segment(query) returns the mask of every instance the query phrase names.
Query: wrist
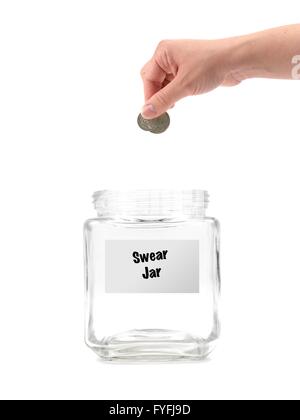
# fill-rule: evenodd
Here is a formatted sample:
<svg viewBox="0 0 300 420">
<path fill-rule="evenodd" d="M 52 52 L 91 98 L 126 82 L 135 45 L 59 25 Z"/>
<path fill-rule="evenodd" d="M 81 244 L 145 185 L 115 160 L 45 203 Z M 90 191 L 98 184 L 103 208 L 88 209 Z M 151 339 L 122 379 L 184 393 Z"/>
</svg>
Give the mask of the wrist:
<svg viewBox="0 0 300 420">
<path fill-rule="evenodd" d="M 265 65 L 265 55 L 263 52 L 263 47 L 258 33 L 251 35 L 232 38 L 229 40 L 228 51 L 229 70 L 232 77 L 239 82 L 250 78 L 263 77 L 268 77 L 269 73 Z"/>
</svg>

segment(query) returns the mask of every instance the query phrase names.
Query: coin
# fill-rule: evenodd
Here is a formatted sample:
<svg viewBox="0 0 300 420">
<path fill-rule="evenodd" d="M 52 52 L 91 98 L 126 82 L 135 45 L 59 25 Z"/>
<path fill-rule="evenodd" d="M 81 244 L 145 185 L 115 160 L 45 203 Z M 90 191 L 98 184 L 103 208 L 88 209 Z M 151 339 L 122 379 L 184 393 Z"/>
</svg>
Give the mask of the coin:
<svg viewBox="0 0 300 420">
<path fill-rule="evenodd" d="M 144 119 L 140 113 L 138 116 L 138 117 L 137 121 L 140 128 L 145 131 L 149 131 L 149 127 L 148 126 L 147 121 L 150 121 L 145 119 Z"/>
<path fill-rule="evenodd" d="M 138 123 L 139 127 L 145 131 L 150 131 L 151 133 L 158 134 L 162 133 L 167 130 L 170 124 L 170 118 L 168 113 L 165 113 L 160 116 L 156 118 L 152 119 L 146 119 L 140 114 L 139 113 L 138 119 Z"/>
</svg>

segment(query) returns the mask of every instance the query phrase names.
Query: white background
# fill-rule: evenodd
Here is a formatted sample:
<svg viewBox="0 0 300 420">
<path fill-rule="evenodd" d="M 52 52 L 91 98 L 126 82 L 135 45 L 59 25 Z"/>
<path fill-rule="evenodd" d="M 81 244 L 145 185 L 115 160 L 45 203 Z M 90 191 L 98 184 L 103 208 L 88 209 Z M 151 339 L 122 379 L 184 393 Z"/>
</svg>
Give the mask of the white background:
<svg viewBox="0 0 300 420">
<path fill-rule="evenodd" d="M 136 118 L 143 103 L 142 87 L 139 70 L 152 54 L 158 41 L 165 38 L 215 38 L 241 34 L 299 21 L 300 7 L 297 1 L 179 0 L 128 1 L 54 0 L 1 0 L 0 5 L 0 248 L 0 398 L 9 399 L 282 399 L 299 398 L 300 350 L 300 290 L 299 103 L 300 83 L 296 81 L 250 80 L 235 88 L 222 88 L 204 96 L 185 99 L 171 111 L 171 126 L 165 135 L 155 136 L 137 129 Z M 90 196 L 97 188 L 129 188 L 142 187 L 206 188 L 211 194 L 210 215 L 220 218 L 222 230 L 223 329 L 220 344 L 210 360 L 199 364 L 145 365 L 110 365 L 101 363 L 83 343 L 83 291 L 82 222 L 94 215 Z"/>
</svg>

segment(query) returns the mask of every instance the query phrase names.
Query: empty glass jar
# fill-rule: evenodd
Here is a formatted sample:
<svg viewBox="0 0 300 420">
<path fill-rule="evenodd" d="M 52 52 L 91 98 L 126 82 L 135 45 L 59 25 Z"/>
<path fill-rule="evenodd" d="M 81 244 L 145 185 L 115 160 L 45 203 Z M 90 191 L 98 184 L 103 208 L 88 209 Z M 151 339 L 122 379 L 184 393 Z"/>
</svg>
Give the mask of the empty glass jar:
<svg viewBox="0 0 300 420">
<path fill-rule="evenodd" d="M 219 225 L 216 219 L 205 216 L 208 199 L 207 192 L 199 190 L 176 191 L 154 190 L 140 190 L 136 191 L 100 191 L 93 194 L 97 217 L 86 222 L 84 227 L 85 245 L 86 309 L 85 337 L 87 345 L 97 353 L 102 359 L 112 361 L 139 361 L 194 360 L 202 359 L 210 353 L 219 335 L 218 301 L 220 285 L 219 268 Z"/>
</svg>

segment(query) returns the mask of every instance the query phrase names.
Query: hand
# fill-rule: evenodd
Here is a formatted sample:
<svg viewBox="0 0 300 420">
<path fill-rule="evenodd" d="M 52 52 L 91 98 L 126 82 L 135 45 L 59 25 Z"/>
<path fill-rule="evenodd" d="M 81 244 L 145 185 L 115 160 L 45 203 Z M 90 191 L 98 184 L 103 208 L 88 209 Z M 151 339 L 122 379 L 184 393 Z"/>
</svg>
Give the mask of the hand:
<svg viewBox="0 0 300 420">
<path fill-rule="evenodd" d="M 230 48 L 231 42 L 228 40 L 204 41 L 198 40 L 169 40 L 160 42 L 151 60 L 140 70 L 144 85 L 145 104 L 142 111 L 143 116 L 150 119 L 159 116 L 173 106 L 176 102 L 184 97 L 191 95 L 198 95 L 212 90 L 221 85 L 232 86 L 237 84 L 241 81 L 231 72 L 230 59 Z"/>
<path fill-rule="evenodd" d="M 158 116 L 166 111 L 182 98 L 191 95 L 196 95 L 211 91 L 221 85 L 233 86 L 248 78 L 260 77 L 265 78 L 288 79 L 300 79 L 300 25 L 296 24 L 272 29 L 248 35 L 218 40 L 178 40 L 162 41 L 158 46 L 151 60 L 143 67 L 141 74 L 144 84 L 145 104 L 142 111 L 143 116 L 150 119 Z"/>
</svg>

